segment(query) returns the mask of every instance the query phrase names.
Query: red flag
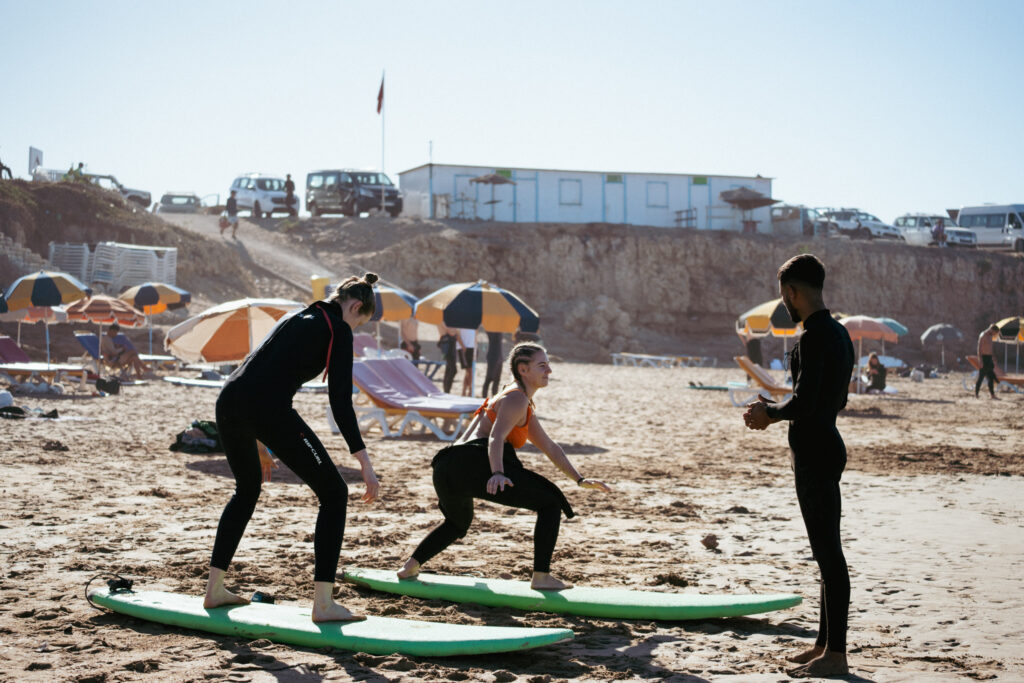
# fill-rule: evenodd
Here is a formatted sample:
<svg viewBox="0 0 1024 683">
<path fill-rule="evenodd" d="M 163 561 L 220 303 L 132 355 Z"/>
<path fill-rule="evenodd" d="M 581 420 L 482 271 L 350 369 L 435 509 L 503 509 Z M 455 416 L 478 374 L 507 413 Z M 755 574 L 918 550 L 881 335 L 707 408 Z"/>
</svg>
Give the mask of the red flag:
<svg viewBox="0 0 1024 683">
<path fill-rule="evenodd" d="M 382 79 L 380 87 L 377 98 L 377 113 L 380 114 L 382 110 L 384 95 L 384 78 L 382 75 Z"/>
</svg>

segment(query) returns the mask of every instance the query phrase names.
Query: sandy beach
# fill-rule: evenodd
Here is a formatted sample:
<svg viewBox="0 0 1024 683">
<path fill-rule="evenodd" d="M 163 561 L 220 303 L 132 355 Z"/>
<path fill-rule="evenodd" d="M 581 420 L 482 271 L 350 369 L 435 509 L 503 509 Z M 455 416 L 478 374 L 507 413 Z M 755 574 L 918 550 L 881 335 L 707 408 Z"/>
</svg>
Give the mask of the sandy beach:
<svg viewBox="0 0 1024 683">
<path fill-rule="evenodd" d="M 217 519 L 234 486 L 223 454 L 182 455 L 167 448 L 194 418 L 211 419 L 217 391 L 172 386 L 160 381 L 125 388 L 118 396 L 18 397 L 18 403 L 60 412 L 61 420 L 0 420 L 4 478 L 0 500 L 0 657 L 3 680 L 120 681 L 148 675 L 154 680 L 390 680 L 554 681 L 559 680 L 786 680 L 784 656 L 813 639 L 817 623 L 817 576 L 795 500 L 783 425 L 762 433 L 749 432 L 724 392 L 689 390 L 689 381 L 720 384 L 741 378 L 738 369 L 658 369 L 559 362 L 550 387 L 538 394 L 538 415 L 582 471 L 615 487 L 612 495 L 577 489 L 530 446 L 523 450 L 523 461 L 554 479 L 565 489 L 579 516 L 562 524 L 554 571 L 579 584 L 700 593 L 797 592 L 806 598 L 797 608 L 748 618 L 672 623 L 591 619 L 386 596 L 339 583 L 339 601 L 364 613 L 460 623 L 569 627 L 577 633 L 574 641 L 523 653 L 436 660 L 304 649 L 175 629 L 97 611 L 82 597 L 85 580 L 102 570 L 133 577 L 138 587 L 201 594 Z M 1002 393 L 1002 400 L 974 399 L 954 375 L 918 383 L 897 379 L 895 397 L 853 396 L 839 423 L 851 454 L 844 480 L 844 538 L 853 586 L 850 631 L 851 681 L 1021 680 L 1024 676 L 1020 631 L 1024 623 L 1024 504 L 1019 496 L 1024 463 L 1019 441 L 1024 419 L 1020 395 Z M 340 566 L 396 568 L 437 519 L 428 463 L 440 444 L 433 437 L 367 438 L 384 496 L 373 505 L 359 503 L 363 485 L 341 437 L 329 434 L 324 418 L 326 395 L 299 394 L 295 405 L 321 437 L 350 485 L 349 517 Z M 282 466 L 266 486 L 228 578 L 246 596 L 256 589 L 276 595 L 279 602 L 310 604 L 315 496 Z M 480 503 L 471 533 L 427 566 L 435 572 L 528 578 L 533 515 Z M 720 539 L 714 552 L 700 543 L 708 533 Z"/>
</svg>

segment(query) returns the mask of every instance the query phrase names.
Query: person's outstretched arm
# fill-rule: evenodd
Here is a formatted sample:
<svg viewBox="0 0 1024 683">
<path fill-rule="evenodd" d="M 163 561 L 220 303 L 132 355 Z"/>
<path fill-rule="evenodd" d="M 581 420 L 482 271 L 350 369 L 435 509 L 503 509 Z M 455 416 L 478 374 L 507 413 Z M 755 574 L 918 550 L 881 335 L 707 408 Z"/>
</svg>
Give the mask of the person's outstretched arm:
<svg viewBox="0 0 1024 683">
<path fill-rule="evenodd" d="M 528 427 L 528 439 L 543 452 L 556 467 L 580 486 L 584 488 L 599 489 L 610 493 L 610 487 L 601 481 L 583 477 L 568 458 L 561 447 L 547 435 L 535 413 L 530 419 Z"/>
</svg>

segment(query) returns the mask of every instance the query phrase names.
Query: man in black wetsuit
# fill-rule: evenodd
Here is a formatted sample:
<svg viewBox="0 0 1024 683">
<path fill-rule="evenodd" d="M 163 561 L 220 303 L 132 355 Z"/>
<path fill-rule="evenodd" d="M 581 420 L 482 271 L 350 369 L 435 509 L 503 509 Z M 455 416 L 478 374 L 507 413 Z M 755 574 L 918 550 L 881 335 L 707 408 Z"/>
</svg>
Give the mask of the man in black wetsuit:
<svg viewBox="0 0 1024 683">
<path fill-rule="evenodd" d="M 850 592 L 849 575 L 840 540 L 841 504 L 839 482 L 846 463 L 845 445 L 836 427 L 836 416 L 846 405 L 854 359 L 854 349 L 846 329 L 832 318 L 822 299 L 825 270 L 821 261 L 813 255 L 803 254 L 788 260 L 778 271 L 780 294 L 794 322 L 803 321 L 804 333 L 789 356 L 794 388 L 791 398 L 779 405 L 770 405 L 762 399 L 750 405 L 743 416 L 747 428 L 761 430 L 780 420 L 790 420 L 788 439 L 791 448 L 797 495 L 813 554 L 822 576 L 819 631 L 814 647 L 789 659 L 801 665 L 789 673 L 796 676 L 826 676 L 847 674 L 846 639 Z"/>
</svg>

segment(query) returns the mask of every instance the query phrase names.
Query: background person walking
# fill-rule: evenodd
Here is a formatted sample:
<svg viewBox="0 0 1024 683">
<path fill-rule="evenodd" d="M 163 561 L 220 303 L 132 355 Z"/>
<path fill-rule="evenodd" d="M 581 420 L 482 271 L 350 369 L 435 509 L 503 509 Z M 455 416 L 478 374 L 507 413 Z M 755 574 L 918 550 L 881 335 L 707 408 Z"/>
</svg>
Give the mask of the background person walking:
<svg viewBox="0 0 1024 683">
<path fill-rule="evenodd" d="M 978 399 L 980 389 L 984 380 L 988 379 L 988 388 L 992 399 L 998 399 L 995 393 L 994 386 L 999 383 L 995 373 L 993 355 L 993 343 L 999 333 L 998 325 L 993 324 L 979 335 L 977 346 L 977 350 L 981 363 L 975 388 L 975 395 Z"/>
</svg>

